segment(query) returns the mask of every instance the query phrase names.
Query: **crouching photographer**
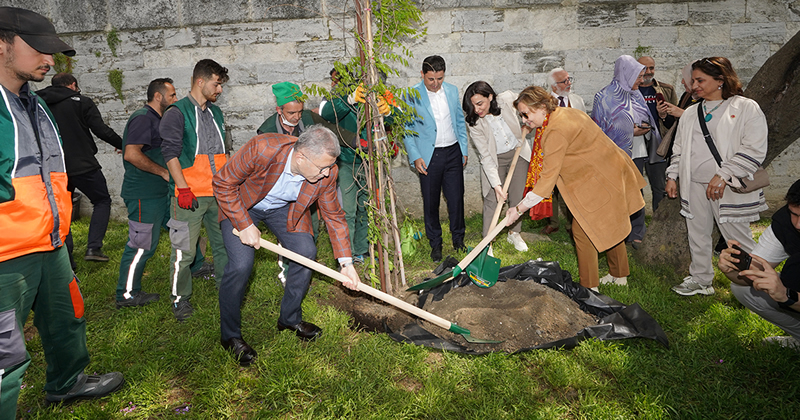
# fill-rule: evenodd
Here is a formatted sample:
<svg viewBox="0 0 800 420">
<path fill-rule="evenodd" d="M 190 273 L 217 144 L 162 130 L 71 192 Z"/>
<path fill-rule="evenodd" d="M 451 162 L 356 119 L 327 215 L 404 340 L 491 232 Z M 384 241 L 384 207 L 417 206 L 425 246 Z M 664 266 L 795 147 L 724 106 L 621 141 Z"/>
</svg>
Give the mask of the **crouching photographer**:
<svg viewBox="0 0 800 420">
<path fill-rule="evenodd" d="M 738 248 L 739 244 L 735 241 L 728 241 L 728 248 L 721 253 L 718 265 L 720 269 L 731 281 L 731 290 L 735 297 L 746 307 L 763 318 L 786 331 L 790 336 L 767 337 L 764 341 L 774 343 L 800 351 L 800 303 L 798 303 L 798 291 L 800 291 L 800 179 L 791 186 L 786 196 L 787 204 L 778 210 L 772 217 L 772 223 L 764 232 L 750 255 Z M 784 266 L 779 274 L 774 268 L 785 261 Z M 746 261 L 751 258 L 749 265 Z"/>
</svg>

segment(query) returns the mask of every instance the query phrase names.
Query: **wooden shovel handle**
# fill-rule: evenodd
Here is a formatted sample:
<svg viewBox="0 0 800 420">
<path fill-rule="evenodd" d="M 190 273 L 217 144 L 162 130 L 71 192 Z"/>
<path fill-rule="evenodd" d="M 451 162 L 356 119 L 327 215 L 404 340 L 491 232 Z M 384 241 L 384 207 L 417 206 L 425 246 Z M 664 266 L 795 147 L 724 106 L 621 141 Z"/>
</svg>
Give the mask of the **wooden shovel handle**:
<svg viewBox="0 0 800 420">
<path fill-rule="evenodd" d="M 522 147 L 522 145 L 515 150 L 515 154 L 512 160 L 511 166 L 508 172 L 502 189 L 503 193 L 507 193 L 509 188 L 513 173 L 514 173 Z M 503 207 L 503 203 L 498 202 L 489 228 L 490 231 L 495 227 L 498 220 Z"/>
<path fill-rule="evenodd" d="M 363 283 L 358 283 L 358 290 L 369 295 L 374 297 L 447 330 L 451 328 L 452 323 L 438 316 L 426 311 L 393 296 L 371 287 Z M 288 258 L 309 268 L 322 274 L 341 282 L 349 282 L 351 279 L 337 271 L 285 248 L 279 246 L 260 237 L 260 246 L 284 257 Z M 239 237 L 239 231 L 233 228 L 233 234 Z"/>
</svg>

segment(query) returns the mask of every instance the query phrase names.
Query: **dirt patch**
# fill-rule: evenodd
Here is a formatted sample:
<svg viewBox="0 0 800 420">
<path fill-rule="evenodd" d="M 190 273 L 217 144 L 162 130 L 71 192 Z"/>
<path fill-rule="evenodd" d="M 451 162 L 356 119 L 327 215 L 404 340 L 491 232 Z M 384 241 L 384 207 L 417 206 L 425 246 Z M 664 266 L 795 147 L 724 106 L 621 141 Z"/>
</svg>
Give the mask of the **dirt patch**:
<svg viewBox="0 0 800 420">
<path fill-rule="evenodd" d="M 577 304 L 564 294 L 533 281 L 508 280 L 487 289 L 471 286 L 453 289 L 439 302 L 428 301 L 422 308 L 469 330 L 473 338 L 504 340 L 498 344 L 470 344 L 459 334 L 451 333 L 422 320 L 418 320 L 389 305 L 368 299 L 359 294 L 349 295 L 340 288 L 335 288 L 333 297 L 322 302 L 336 307 L 351 314 L 357 327 L 372 331 L 385 332 L 385 326 L 394 331 L 415 320 L 427 330 L 440 337 L 477 352 L 494 351 L 512 352 L 574 336 L 585 327 L 597 324 L 597 318 L 582 311 Z M 408 294 L 405 300 L 415 304 L 416 295 Z"/>
<path fill-rule="evenodd" d="M 423 309 L 443 317 L 460 326 L 469 329 L 473 338 L 505 340 L 498 344 L 473 344 L 466 341 L 461 335 L 448 332 L 422 321 L 423 326 L 436 335 L 475 351 L 502 351 L 511 352 L 555 341 L 573 336 L 585 327 L 597 324 L 597 318 L 582 311 L 577 304 L 564 294 L 533 281 L 508 280 L 489 288 L 480 288 L 472 285 L 454 289 L 438 302 L 427 301 Z"/>
</svg>

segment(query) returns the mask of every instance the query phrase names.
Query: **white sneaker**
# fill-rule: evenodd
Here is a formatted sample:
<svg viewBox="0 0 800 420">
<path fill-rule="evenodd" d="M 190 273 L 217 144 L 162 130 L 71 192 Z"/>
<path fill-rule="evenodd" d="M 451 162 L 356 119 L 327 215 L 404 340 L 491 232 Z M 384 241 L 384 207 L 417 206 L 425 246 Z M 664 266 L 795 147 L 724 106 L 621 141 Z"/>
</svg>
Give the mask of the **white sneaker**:
<svg viewBox="0 0 800 420">
<path fill-rule="evenodd" d="M 515 249 L 520 252 L 524 252 L 528 251 L 528 247 L 524 240 L 521 237 L 519 233 L 515 232 L 509 232 L 507 239 L 508 242 L 514 245 Z"/>
<path fill-rule="evenodd" d="M 627 276 L 623 277 L 615 277 L 610 274 L 610 273 L 605 276 L 599 280 L 601 285 L 602 284 L 608 284 L 622 286 L 626 286 L 627 284 Z"/>
<path fill-rule="evenodd" d="M 597 287 L 591 287 L 593 288 L 588 288 L 593 291 L 594 291 L 594 292 L 599 294 L 600 292 L 599 293 L 599 288 Z"/>
<path fill-rule="evenodd" d="M 762 339 L 765 344 L 777 344 L 782 347 L 792 349 L 796 351 L 800 352 L 800 342 L 792 336 L 773 336 Z"/>
<path fill-rule="evenodd" d="M 671 288 L 676 293 L 683 296 L 690 296 L 698 294 L 709 296 L 715 293 L 713 286 L 705 286 L 700 284 L 693 280 L 692 276 L 688 276 L 684 278 L 682 283 Z"/>
<path fill-rule="evenodd" d="M 491 244 L 490 244 L 488 248 L 487 254 L 492 257 L 494 257 L 493 250 L 493 248 Z"/>
</svg>

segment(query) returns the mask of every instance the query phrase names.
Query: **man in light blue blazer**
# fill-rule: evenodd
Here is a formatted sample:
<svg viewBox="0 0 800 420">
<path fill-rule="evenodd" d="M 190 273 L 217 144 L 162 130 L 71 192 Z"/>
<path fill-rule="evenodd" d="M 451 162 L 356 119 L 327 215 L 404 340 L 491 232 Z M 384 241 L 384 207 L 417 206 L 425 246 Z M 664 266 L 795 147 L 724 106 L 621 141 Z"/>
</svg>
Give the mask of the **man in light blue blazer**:
<svg viewBox="0 0 800 420">
<path fill-rule="evenodd" d="M 468 156 L 467 143 L 467 131 L 458 91 L 455 86 L 444 82 L 446 66 L 443 57 L 434 55 L 423 59 L 421 75 L 423 80 L 412 88 L 418 91 L 418 98 L 409 98 L 408 103 L 415 108 L 420 117 L 408 124 L 408 129 L 418 134 L 405 136 L 404 142 L 410 163 L 419 174 L 426 232 L 431 248 L 431 259 L 437 262 L 442 259 L 442 231 L 439 219 L 440 195 L 443 191 L 447 205 L 453 246 L 456 251 L 465 250 L 464 243 L 465 226 L 464 213 L 464 183 L 463 168 L 466 164 Z"/>
</svg>

